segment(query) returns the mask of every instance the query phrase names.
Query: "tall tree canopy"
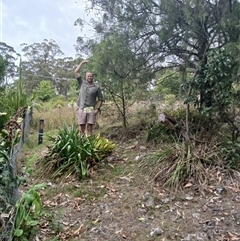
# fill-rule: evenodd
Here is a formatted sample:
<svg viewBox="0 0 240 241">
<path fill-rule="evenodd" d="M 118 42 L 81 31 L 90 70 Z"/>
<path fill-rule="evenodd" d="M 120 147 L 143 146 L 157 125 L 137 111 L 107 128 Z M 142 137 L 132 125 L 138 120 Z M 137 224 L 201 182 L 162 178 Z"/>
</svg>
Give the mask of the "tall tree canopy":
<svg viewBox="0 0 240 241">
<path fill-rule="evenodd" d="M 3 42 L 0 42 L 0 47 L 1 65 L 1 76 L 0 85 L 7 84 L 9 84 L 10 80 L 14 79 L 17 75 L 17 67 L 15 63 L 17 59 L 19 54 L 15 51 L 13 47 L 10 46 Z M 5 72 L 2 72 L 3 71 Z"/>
<path fill-rule="evenodd" d="M 238 0 L 140 0 L 89 0 L 93 8 L 102 11 L 103 18 L 100 20 L 95 19 L 93 22 L 98 35 L 104 37 L 111 34 L 116 29 L 124 29 L 130 39 L 131 48 L 135 50 L 138 45 L 137 55 L 150 55 L 149 61 L 156 71 L 164 67 L 178 67 L 191 68 L 197 70 L 198 81 L 202 80 L 202 84 L 198 86 L 198 90 L 201 100 L 199 105 L 208 107 L 211 103 L 208 98 L 211 97 L 211 92 L 207 91 L 211 87 L 206 75 L 206 67 L 208 59 L 208 52 L 216 48 L 223 48 L 230 42 L 238 42 L 240 31 L 240 4 Z"/>
<path fill-rule="evenodd" d="M 64 54 L 60 48 L 54 40 L 50 40 L 45 39 L 42 43 L 36 43 L 28 45 L 26 44 L 22 44 L 22 50 L 24 58 L 25 59 L 22 64 L 22 77 L 24 81 L 25 85 L 27 85 L 29 90 L 31 91 L 37 87 L 42 80 L 46 80 L 51 82 L 58 93 L 66 95 L 69 87 L 69 79 L 73 77 L 74 60 L 71 58 L 61 58 Z"/>
</svg>

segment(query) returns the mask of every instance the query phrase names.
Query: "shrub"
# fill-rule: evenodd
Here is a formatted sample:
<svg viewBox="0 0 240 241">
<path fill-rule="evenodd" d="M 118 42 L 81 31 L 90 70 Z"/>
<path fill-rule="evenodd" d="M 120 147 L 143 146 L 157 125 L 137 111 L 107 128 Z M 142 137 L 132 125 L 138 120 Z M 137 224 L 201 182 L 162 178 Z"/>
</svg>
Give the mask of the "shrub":
<svg viewBox="0 0 240 241">
<path fill-rule="evenodd" d="M 76 173 L 80 179 L 84 179 L 88 175 L 88 171 L 95 163 L 100 161 L 103 159 L 113 151 L 116 145 L 107 139 L 100 137 L 100 135 L 84 136 L 78 136 L 78 126 L 73 124 L 71 127 L 64 125 L 62 129 L 60 129 L 57 136 L 55 137 L 48 136 L 49 140 L 52 141 L 52 145 L 50 147 L 50 151 L 49 155 L 51 160 L 47 162 L 46 166 L 53 172 L 52 178 L 56 178 L 58 176 L 71 174 Z"/>
<path fill-rule="evenodd" d="M 223 152 L 223 159 L 226 164 L 228 168 L 237 170 L 239 168 L 240 164 L 240 143 L 238 142 L 234 142 L 228 141 L 221 149 L 222 154 Z"/>
<path fill-rule="evenodd" d="M 147 131 L 147 141 L 153 144 L 157 144 L 165 142 L 170 142 L 178 138 L 175 130 L 167 128 L 167 127 L 162 124 L 158 122 L 153 122 L 148 126 Z"/>
<path fill-rule="evenodd" d="M 44 185 L 46 184 L 38 184 L 33 187 L 29 190 L 23 194 L 16 204 L 15 228 L 14 233 L 14 240 L 17 241 L 25 241 L 30 240 L 31 235 L 35 233 L 37 231 L 36 227 L 38 224 L 38 219 L 41 215 L 42 205 L 40 197 L 36 190 L 38 190 L 46 186 Z"/>
</svg>

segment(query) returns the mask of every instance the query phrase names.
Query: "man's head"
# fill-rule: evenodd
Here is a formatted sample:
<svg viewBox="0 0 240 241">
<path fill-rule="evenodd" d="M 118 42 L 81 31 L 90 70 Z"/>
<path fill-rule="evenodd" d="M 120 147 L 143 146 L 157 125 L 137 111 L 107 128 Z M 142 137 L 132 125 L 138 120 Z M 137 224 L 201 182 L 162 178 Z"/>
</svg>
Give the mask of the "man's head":
<svg viewBox="0 0 240 241">
<path fill-rule="evenodd" d="M 89 72 L 87 72 L 86 75 L 86 80 L 88 83 L 92 83 L 93 81 L 93 73 Z"/>
</svg>

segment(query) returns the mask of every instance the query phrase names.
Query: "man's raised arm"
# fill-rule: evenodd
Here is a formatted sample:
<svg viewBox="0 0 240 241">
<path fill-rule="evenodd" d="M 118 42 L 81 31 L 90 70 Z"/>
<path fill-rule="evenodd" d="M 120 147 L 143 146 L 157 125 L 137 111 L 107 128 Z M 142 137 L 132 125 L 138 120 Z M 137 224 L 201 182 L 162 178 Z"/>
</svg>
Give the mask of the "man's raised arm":
<svg viewBox="0 0 240 241">
<path fill-rule="evenodd" d="M 75 77 L 78 78 L 80 77 L 80 70 L 83 64 L 89 63 L 88 62 L 88 60 L 84 60 L 76 67 L 75 72 Z"/>
</svg>

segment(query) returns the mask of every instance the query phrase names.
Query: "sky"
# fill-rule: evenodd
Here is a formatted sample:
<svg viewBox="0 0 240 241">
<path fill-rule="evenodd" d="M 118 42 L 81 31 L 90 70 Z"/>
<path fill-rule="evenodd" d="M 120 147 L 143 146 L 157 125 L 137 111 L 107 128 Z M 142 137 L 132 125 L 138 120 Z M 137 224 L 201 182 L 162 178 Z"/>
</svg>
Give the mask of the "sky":
<svg viewBox="0 0 240 241">
<path fill-rule="evenodd" d="M 71 57 L 75 58 L 75 51 L 74 46 L 76 43 L 77 37 L 80 36 L 88 38 L 92 37 L 93 33 L 90 28 L 81 29 L 80 26 L 74 26 L 74 23 L 79 17 L 88 22 L 89 22 L 91 17 L 86 10 L 86 0 L 0 0 L 0 42 L 3 42 L 12 47 L 19 53 L 21 54 L 21 44 L 25 43 L 29 45 L 35 43 L 42 43 L 44 39 L 50 40 L 54 40 L 61 50 L 65 55 L 62 57 Z"/>
</svg>

